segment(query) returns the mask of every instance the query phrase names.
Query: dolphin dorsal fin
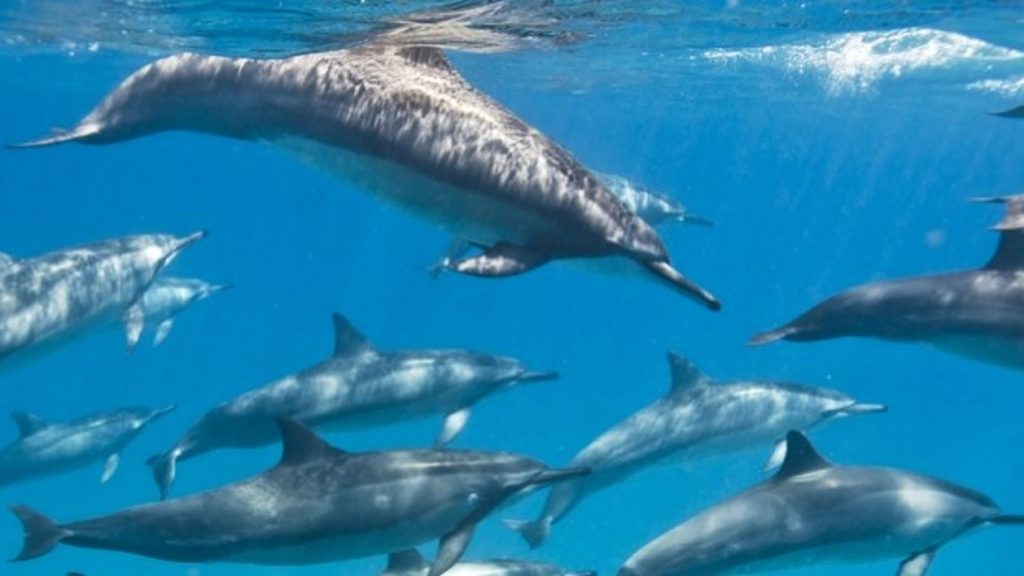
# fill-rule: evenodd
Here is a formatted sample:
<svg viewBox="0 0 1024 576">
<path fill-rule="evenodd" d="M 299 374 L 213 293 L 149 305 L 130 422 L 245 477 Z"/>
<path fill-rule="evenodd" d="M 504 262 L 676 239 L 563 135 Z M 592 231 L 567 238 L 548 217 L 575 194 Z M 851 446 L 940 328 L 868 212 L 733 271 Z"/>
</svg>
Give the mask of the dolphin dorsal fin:
<svg viewBox="0 0 1024 576">
<path fill-rule="evenodd" d="M 415 64 L 428 66 L 428 67 L 452 73 L 456 72 L 442 50 L 436 47 L 424 46 L 411 46 L 400 48 L 397 53 L 410 62 Z"/>
<path fill-rule="evenodd" d="M 994 254 L 984 268 L 991 270 L 1012 270 L 1024 268 L 1024 194 L 1002 197 L 979 198 L 973 199 L 977 202 L 1005 204 L 1005 212 L 1001 221 L 992 228 L 1000 233 L 1000 241 Z"/>
<path fill-rule="evenodd" d="M 19 430 L 19 434 L 21 438 L 29 436 L 48 426 L 48 424 L 41 418 L 33 414 L 26 412 L 12 412 L 11 417 L 16 424 Z"/>
<path fill-rule="evenodd" d="M 783 479 L 813 471 L 827 468 L 832 465 L 818 453 L 805 435 L 797 431 L 790 431 L 786 438 L 786 450 L 785 459 L 774 479 Z"/>
<path fill-rule="evenodd" d="M 300 464 L 310 460 L 333 454 L 339 454 L 344 452 L 329 445 L 312 431 L 291 418 L 279 418 L 277 423 L 282 439 L 282 456 L 277 466 L 290 466 Z"/>
<path fill-rule="evenodd" d="M 374 347 L 344 316 L 338 313 L 334 313 L 332 318 L 335 332 L 335 346 L 333 354 L 334 357 L 343 357 L 356 356 L 374 352 Z"/>
<path fill-rule="evenodd" d="M 680 355 L 672 352 L 668 352 L 667 356 L 669 364 L 671 377 L 671 391 L 673 392 L 701 385 L 706 385 L 710 383 L 710 379 L 694 366 L 692 362 Z"/>
<path fill-rule="evenodd" d="M 388 562 L 385 570 L 383 574 L 396 576 L 400 574 L 418 574 L 426 569 L 427 564 L 422 555 L 415 549 L 409 549 L 391 553 L 388 557 Z"/>
</svg>

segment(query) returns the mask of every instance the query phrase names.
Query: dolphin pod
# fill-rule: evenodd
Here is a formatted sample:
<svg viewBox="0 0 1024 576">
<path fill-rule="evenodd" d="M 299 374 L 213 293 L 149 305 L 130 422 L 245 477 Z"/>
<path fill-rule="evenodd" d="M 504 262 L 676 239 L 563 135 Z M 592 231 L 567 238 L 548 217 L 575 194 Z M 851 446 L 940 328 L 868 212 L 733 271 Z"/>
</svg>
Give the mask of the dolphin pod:
<svg viewBox="0 0 1024 576">
<path fill-rule="evenodd" d="M 521 383 L 550 380 L 558 377 L 557 373 L 530 371 L 517 359 L 460 350 L 427 350 L 383 351 L 374 346 L 340 314 L 334 314 L 335 344 L 333 354 L 328 360 L 245 393 L 210 410 L 167 452 L 149 460 L 162 497 L 166 496 L 176 474 L 176 462 L 226 447 L 249 448 L 262 446 L 277 440 L 275 418 L 293 418 L 310 426 L 339 429 L 355 429 L 389 424 L 423 416 L 444 415 L 444 422 L 434 446 L 443 446 L 455 438 L 467 423 L 472 406 L 486 396 Z"/>
<path fill-rule="evenodd" d="M 699 371 L 687 360 L 675 354 L 669 354 L 671 386 L 667 394 L 600 435 L 573 458 L 568 466 L 588 467 L 592 474 L 562 483 L 552 488 L 539 519 L 530 522 L 506 521 L 507 525 L 521 534 L 533 548 L 540 546 L 548 537 L 552 524 L 564 517 L 587 495 L 622 481 L 644 468 L 668 461 L 691 460 L 781 440 L 791 428 L 805 429 L 846 416 L 885 411 L 885 406 L 859 403 L 840 392 L 781 382 L 750 381 L 716 382 Z M 773 460 L 781 461 L 785 450 L 776 450 Z"/>
<path fill-rule="evenodd" d="M 756 335 L 749 341 L 753 345 L 762 345 L 781 340 L 812 341 L 843 337 L 868 337 L 907 342 L 923 342 L 956 354 L 1024 371 L 1024 195 L 1003 197 L 981 198 L 976 201 L 1006 205 L 1005 217 L 993 228 L 1000 234 L 998 247 L 988 263 L 979 269 L 872 283 L 847 290 L 820 303 L 782 327 Z"/>
<path fill-rule="evenodd" d="M 657 232 L 608 191 L 607 187 L 564 149 L 467 83 L 450 64 L 440 49 L 423 47 L 399 48 L 371 44 L 352 49 L 275 59 L 232 58 L 181 53 L 149 64 L 127 78 L 73 128 L 60 134 L 20 145 L 28 148 L 70 142 L 106 145 L 172 129 L 205 132 L 234 138 L 269 141 L 291 150 L 371 192 L 441 226 L 483 250 L 480 254 L 449 263 L 452 270 L 469 275 L 497 277 L 521 274 L 553 260 L 618 257 L 635 264 L 634 268 L 715 311 L 722 306 L 713 295 L 678 272 L 670 263 L 669 256 Z"/>
<path fill-rule="evenodd" d="M 25 543 L 17 560 L 26 560 L 46 554 L 59 544 L 115 550 L 177 562 L 225 562 L 270 565 L 304 565 L 397 552 L 439 538 L 440 548 L 428 576 L 438 576 L 458 561 L 467 547 L 478 522 L 512 498 L 531 489 L 587 473 L 585 469 L 553 470 L 534 460 L 513 454 L 435 450 L 348 453 L 332 447 L 296 422 L 284 419 L 278 421 L 283 445 L 280 463 L 260 475 L 213 490 L 174 500 L 136 506 L 102 517 L 59 525 L 25 506 L 10 507 L 25 526 Z"/>
<path fill-rule="evenodd" d="M 858 562 L 892 558 L 902 560 L 898 576 L 924 576 L 940 547 L 968 532 L 987 525 L 1024 524 L 1024 516 L 1003 515 L 990 497 L 945 481 L 893 469 L 833 465 L 820 456 L 803 434 L 793 431 L 788 434 L 786 457 L 778 473 L 771 479 L 696 515 L 644 546 L 625 562 L 618 576 L 705 576 L 758 573 L 831 562 Z"/>
</svg>

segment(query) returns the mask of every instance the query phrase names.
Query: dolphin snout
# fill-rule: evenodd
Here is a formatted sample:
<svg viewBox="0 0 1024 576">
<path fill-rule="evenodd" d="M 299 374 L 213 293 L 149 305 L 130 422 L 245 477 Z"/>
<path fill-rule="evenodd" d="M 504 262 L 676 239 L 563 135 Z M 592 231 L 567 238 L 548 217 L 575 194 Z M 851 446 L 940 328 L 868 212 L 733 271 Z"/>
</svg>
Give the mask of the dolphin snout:
<svg viewBox="0 0 1024 576">
<path fill-rule="evenodd" d="M 843 413 L 849 415 L 867 414 L 874 413 L 884 413 L 888 411 L 887 405 L 882 404 L 860 403 L 855 403 L 842 410 Z"/>
<path fill-rule="evenodd" d="M 178 243 L 175 247 L 174 251 L 178 252 L 187 248 L 206 237 L 210 233 L 205 228 L 179 239 Z"/>
<path fill-rule="evenodd" d="M 149 420 L 154 420 L 176 410 L 177 406 L 176 404 L 171 404 L 153 410 L 149 416 Z"/>
<path fill-rule="evenodd" d="M 560 373 L 553 371 L 532 371 L 526 370 L 515 379 L 518 382 L 537 382 L 555 380 L 560 378 Z"/>
</svg>

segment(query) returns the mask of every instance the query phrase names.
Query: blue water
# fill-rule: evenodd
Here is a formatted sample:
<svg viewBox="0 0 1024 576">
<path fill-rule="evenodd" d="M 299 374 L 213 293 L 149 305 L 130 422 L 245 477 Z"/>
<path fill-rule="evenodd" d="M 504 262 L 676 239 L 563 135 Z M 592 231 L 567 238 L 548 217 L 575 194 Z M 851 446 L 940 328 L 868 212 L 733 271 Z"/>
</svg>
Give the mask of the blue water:
<svg viewBox="0 0 1024 576">
<path fill-rule="evenodd" d="M 501 51 L 449 51 L 453 63 L 470 82 L 561 143 L 588 167 L 628 177 L 683 200 L 692 211 L 716 221 L 713 228 L 668 225 L 661 231 L 676 264 L 724 301 L 724 312 L 713 314 L 652 283 L 605 276 L 556 263 L 515 279 L 489 280 L 425 274 L 449 240 L 444 233 L 268 146 L 190 133 L 163 134 L 108 147 L 65 146 L 33 151 L 0 150 L 0 250 L 22 257 L 126 233 L 211 231 L 210 236 L 175 262 L 172 274 L 234 284 L 236 290 L 187 309 L 164 345 L 125 355 L 120 329 L 93 332 L 43 359 L 0 373 L 0 410 L 29 410 L 55 422 L 125 405 L 178 403 L 178 411 L 155 424 L 124 452 L 121 471 L 104 487 L 98 483 L 101 466 L 4 488 L 0 500 L 31 505 L 62 521 L 104 514 L 157 496 L 144 458 L 168 447 L 186 427 L 217 402 L 326 358 L 332 347 L 330 312 L 342 311 L 381 348 L 461 347 L 517 356 L 537 369 L 559 370 L 562 380 L 516 389 L 478 404 L 456 447 L 517 451 L 561 465 L 592 438 L 667 390 L 666 350 L 678 351 L 714 377 L 782 379 L 842 389 L 863 401 L 887 403 L 890 414 L 835 423 L 814 433 L 819 450 L 837 462 L 895 466 L 946 478 L 990 494 L 1008 512 L 1024 513 L 1024 385 L 1020 373 L 951 356 L 925 347 L 854 339 L 750 349 L 743 344 L 752 333 L 778 325 L 833 292 L 865 281 L 978 266 L 994 249 L 999 208 L 967 203 L 970 196 L 1017 194 L 1024 186 L 1024 123 L 985 115 L 1024 103 L 1024 12 L 983 2 L 947 12 L 941 5 L 893 8 L 880 4 L 793 3 L 769 8 L 707 4 L 691 7 L 572 2 L 533 6 L 535 24 L 518 27 Z M 217 9 L 199 2 L 82 2 L 73 10 L 58 2 L 12 2 L 0 11 L 0 142 L 18 142 L 73 123 L 126 75 L 154 58 L 183 49 L 232 54 L 273 55 L 345 45 L 380 21 L 422 5 L 301 4 L 287 11 L 236 1 Z M 587 500 L 556 528 L 548 545 L 534 553 L 492 517 L 481 526 L 466 557 L 526 556 L 611 575 L 637 548 L 690 515 L 759 481 L 769 446 L 736 455 L 651 470 Z M 50 575 L 76 570 L 89 575 L 376 574 L 383 558 L 299 568 L 172 564 L 113 552 L 61 547 L 43 559 L 2 567 L 5 576 Z M 942 548 L 930 574 L 1020 574 L 1020 529 L 986 530 Z M 277 447 L 217 452 L 184 464 L 174 489 L 179 496 L 258 473 L 276 460 Z M 440 423 L 432 420 L 328 438 L 348 450 L 429 445 Z M 896 561 L 791 571 L 793 575 L 894 573 Z M 0 516 L 0 555 L 15 556 L 22 531 L 11 514 Z M 543 500 L 536 495 L 498 516 L 532 517 Z"/>
</svg>

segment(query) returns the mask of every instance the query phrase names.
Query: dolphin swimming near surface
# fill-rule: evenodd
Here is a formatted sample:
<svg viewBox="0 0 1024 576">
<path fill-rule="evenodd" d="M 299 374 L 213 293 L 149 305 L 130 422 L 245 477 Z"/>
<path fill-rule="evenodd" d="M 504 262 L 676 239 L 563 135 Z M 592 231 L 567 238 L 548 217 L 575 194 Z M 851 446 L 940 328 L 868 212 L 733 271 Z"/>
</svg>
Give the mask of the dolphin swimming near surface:
<svg viewBox="0 0 1024 576">
<path fill-rule="evenodd" d="M 145 316 L 143 297 L 159 273 L 184 249 L 204 237 L 205 231 L 182 237 L 160 234 L 131 236 L 102 241 L 57 251 L 32 258 L 18 259 L 0 253 L 0 360 L 44 344 L 56 344 L 88 328 L 112 319 L 119 319 L 124 323 L 128 350 L 134 348 L 142 332 Z"/>
<path fill-rule="evenodd" d="M 202 280 L 186 278 L 158 278 L 146 291 L 143 296 L 143 309 L 146 322 L 156 326 L 153 341 L 153 346 L 158 346 L 165 340 L 173 327 L 176 317 L 186 308 L 195 303 L 227 289 L 229 285 L 221 285 L 211 284 Z"/>
<path fill-rule="evenodd" d="M 559 484 L 551 490 L 540 517 L 533 521 L 505 521 L 506 525 L 520 533 L 533 549 L 539 546 L 548 538 L 551 526 L 565 516 L 588 495 L 622 481 L 645 468 L 668 461 L 690 460 L 758 446 L 763 443 L 779 442 L 766 468 L 775 468 L 785 456 L 785 443 L 781 440 L 791 428 L 808 429 L 841 417 L 886 411 L 885 405 L 862 404 L 837 391 L 781 382 L 753 381 L 718 382 L 703 374 L 684 358 L 670 352 L 671 387 L 667 394 L 600 435 L 571 460 L 570 466 L 583 466 L 592 470 L 590 475 Z"/>
<path fill-rule="evenodd" d="M 19 146 L 34 147 L 69 142 L 108 144 L 169 130 L 198 131 L 242 139 L 271 141 L 323 166 L 353 183 L 447 229 L 450 233 L 484 249 L 481 254 L 450 263 L 453 270 L 473 276 L 500 277 L 524 273 L 552 260 L 615 257 L 714 310 L 721 308 L 716 298 L 673 268 L 661 239 L 651 226 L 623 205 L 599 180 L 564 149 L 467 83 L 437 48 L 365 45 L 358 48 L 277 59 L 235 58 L 182 54 L 158 60 L 132 74 L 71 130 Z"/>
<path fill-rule="evenodd" d="M 164 498 L 176 474 L 176 462 L 223 448 L 249 448 L 262 446 L 277 441 L 275 419 L 281 417 L 293 418 L 309 426 L 333 429 L 355 429 L 390 424 L 424 416 L 444 415 L 444 422 L 434 446 L 443 446 L 455 438 L 467 423 L 472 406 L 486 396 L 521 383 L 551 380 L 558 377 L 557 373 L 529 371 L 519 360 L 456 349 L 389 351 L 377 349 L 339 313 L 333 316 L 335 334 L 335 351 L 328 360 L 240 395 L 209 411 L 167 452 L 148 461 Z"/>
<path fill-rule="evenodd" d="M 225 562 L 270 565 L 304 565 L 385 554 L 406 549 L 440 538 L 439 550 L 428 576 L 438 576 L 458 561 L 470 541 L 476 525 L 495 509 L 531 489 L 587 472 L 582 469 L 553 470 L 534 460 L 513 454 L 441 450 L 425 450 L 349 453 L 332 447 L 293 420 L 278 420 L 284 448 L 278 465 L 247 480 L 179 499 L 136 506 L 106 516 L 59 525 L 25 506 L 11 506 L 25 528 L 24 546 L 16 560 L 27 560 L 49 553 L 57 544 L 115 550 L 176 562 Z"/>
<path fill-rule="evenodd" d="M 793 430 L 787 437 L 788 448 L 783 466 L 773 478 L 704 511 L 647 544 L 629 558 L 619 572 L 619 576 L 704 576 L 759 573 L 827 563 L 851 563 L 902 558 L 898 576 L 924 576 L 942 545 L 982 526 L 1024 523 L 1024 516 L 1003 515 L 990 497 L 948 482 L 895 469 L 832 465 L 820 456 L 803 434 Z"/>
<path fill-rule="evenodd" d="M 504 559 L 468 561 L 456 563 L 446 572 L 446 576 L 597 576 L 595 571 L 582 571 L 566 570 L 556 565 L 544 562 Z M 427 576 L 430 566 L 418 551 L 412 549 L 390 554 L 386 570 L 379 576 Z"/>
<path fill-rule="evenodd" d="M 1006 204 L 1006 215 L 995 228 L 1000 234 L 1000 241 L 995 253 L 986 265 L 979 269 L 877 282 L 856 287 L 840 293 L 817 305 L 782 327 L 756 335 L 750 341 L 750 345 L 762 345 L 780 340 L 811 341 L 843 337 L 870 337 L 895 341 L 928 343 L 945 351 L 1019 370 L 1024 370 L 1024 195 L 980 199 L 975 201 Z"/>
<path fill-rule="evenodd" d="M 15 411 L 11 416 L 19 428 L 19 438 L 0 450 L 0 487 L 34 477 L 55 474 L 83 467 L 99 460 L 106 460 L 100 481 L 106 483 L 117 470 L 120 459 L 120 452 L 154 420 L 173 410 L 174 405 L 157 409 L 141 408 L 128 408 L 91 415 L 65 423 L 51 424 L 32 414 Z"/>
</svg>

